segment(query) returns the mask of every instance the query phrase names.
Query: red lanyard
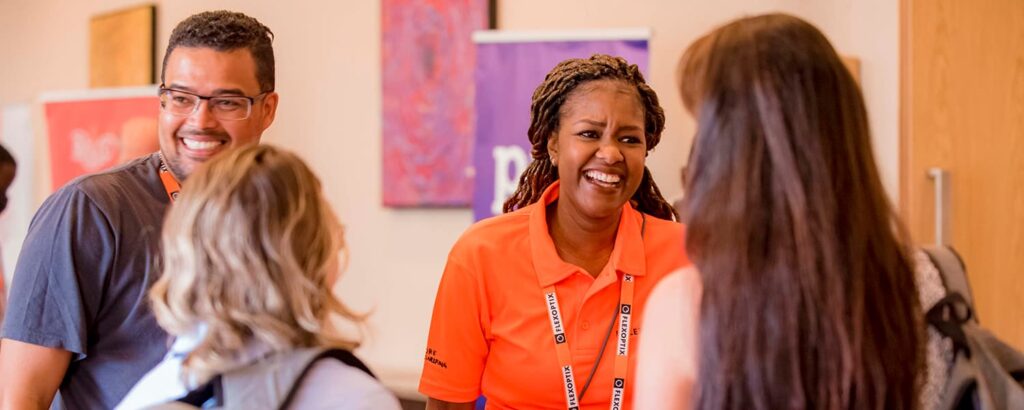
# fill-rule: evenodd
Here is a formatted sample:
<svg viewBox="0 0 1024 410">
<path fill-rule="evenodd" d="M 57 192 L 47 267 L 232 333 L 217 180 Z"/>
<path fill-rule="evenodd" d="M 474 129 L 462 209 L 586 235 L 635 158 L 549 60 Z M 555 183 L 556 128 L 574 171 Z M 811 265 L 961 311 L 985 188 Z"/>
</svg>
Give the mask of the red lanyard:
<svg viewBox="0 0 1024 410">
<path fill-rule="evenodd" d="M 175 177 L 170 171 L 161 153 L 158 154 L 160 159 L 159 170 L 159 175 L 169 198 L 172 203 L 176 200 L 180 192 L 180 185 Z"/>
<path fill-rule="evenodd" d="M 628 366 L 628 359 L 631 307 L 633 302 L 634 280 L 631 274 L 623 274 L 621 285 L 618 314 L 619 318 L 617 327 L 615 331 L 618 340 L 615 357 L 613 387 L 610 408 L 614 410 L 620 410 L 623 406 Z M 544 288 L 545 298 L 554 336 L 556 350 L 565 388 L 567 410 L 575 410 L 579 408 L 577 388 L 572 367 L 571 353 L 567 339 L 554 285 Z"/>
</svg>

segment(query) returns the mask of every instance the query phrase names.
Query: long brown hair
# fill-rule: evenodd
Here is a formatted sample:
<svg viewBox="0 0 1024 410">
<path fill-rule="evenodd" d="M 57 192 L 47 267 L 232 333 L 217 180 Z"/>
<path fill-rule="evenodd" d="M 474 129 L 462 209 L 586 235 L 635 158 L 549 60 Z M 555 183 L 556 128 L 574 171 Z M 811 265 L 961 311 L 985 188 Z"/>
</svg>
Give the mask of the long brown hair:
<svg viewBox="0 0 1024 410">
<path fill-rule="evenodd" d="M 824 35 L 809 23 L 788 15 L 774 14 L 740 19 L 711 32 L 688 49 L 680 65 L 680 86 L 686 107 L 699 118 L 686 198 L 689 223 L 685 248 L 699 270 L 704 284 L 699 331 L 700 357 L 695 403 L 700 409 L 768 409 L 791 408 L 854 409 L 916 409 L 922 356 L 923 324 L 905 237 L 883 190 L 872 153 L 866 112 L 859 88 Z"/>
<path fill-rule="evenodd" d="M 562 106 L 573 90 L 587 82 L 604 79 L 619 80 L 635 88 L 643 105 L 646 148 L 648 152 L 658 144 L 664 129 L 665 117 L 655 92 L 646 83 L 638 67 L 622 58 L 600 54 L 596 54 L 587 59 L 568 59 L 555 66 L 533 93 L 531 105 L 531 122 L 527 133 L 532 146 L 531 153 L 533 160 L 521 176 L 517 189 L 504 204 L 503 209 L 506 213 L 538 201 L 546 188 L 559 178 L 557 168 L 553 166 L 547 150 L 548 139 L 558 130 Z M 661 194 L 651 175 L 649 169 L 645 166 L 641 184 L 631 198 L 639 211 L 667 220 L 676 219 L 674 210 Z"/>
</svg>

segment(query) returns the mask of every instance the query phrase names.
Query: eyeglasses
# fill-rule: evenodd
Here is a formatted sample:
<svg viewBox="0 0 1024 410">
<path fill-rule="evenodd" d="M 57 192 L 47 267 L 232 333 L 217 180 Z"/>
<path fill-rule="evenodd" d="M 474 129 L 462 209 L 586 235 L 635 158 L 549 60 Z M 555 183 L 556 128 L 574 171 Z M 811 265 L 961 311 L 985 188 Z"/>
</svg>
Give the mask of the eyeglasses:
<svg viewBox="0 0 1024 410">
<path fill-rule="evenodd" d="M 208 108 L 213 116 L 220 120 L 243 120 L 249 118 L 255 100 L 264 96 L 273 91 L 267 91 L 252 97 L 248 96 L 205 96 L 185 91 L 167 88 L 161 85 L 159 91 L 160 106 L 163 111 L 179 116 L 190 116 L 198 112 L 202 100 L 206 100 Z"/>
</svg>

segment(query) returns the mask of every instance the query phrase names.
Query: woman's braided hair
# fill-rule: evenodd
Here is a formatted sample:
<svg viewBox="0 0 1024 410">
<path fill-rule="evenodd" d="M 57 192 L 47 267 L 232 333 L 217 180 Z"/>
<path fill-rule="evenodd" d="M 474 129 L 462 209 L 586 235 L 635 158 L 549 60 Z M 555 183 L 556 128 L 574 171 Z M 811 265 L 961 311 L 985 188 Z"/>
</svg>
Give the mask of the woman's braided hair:
<svg viewBox="0 0 1024 410">
<path fill-rule="evenodd" d="M 587 59 L 571 59 L 563 61 L 553 68 L 534 92 L 531 104 L 531 123 L 527 134 L 532 146 L 531 153 L 533 160 L 523 173 L 515 193 L 504 203 L 503 210 L 507 213 L 531 204 L 539 200 L 544 190 L 559 178 L 557 169 L 552 163 L 547 150 L 548 138 L 558 130 L 562 106 L 574 89 L 587 82 L 604 79 L 618 80 L 635 87 L 643 107 L 646 148 L 648 152 L 658 144 L 664 129 L 665 117 L 655 92 L 645 81 L 638 67 L 622 58 L 600 54 L 596 54 Z M 678 219 L 673 208 L 662 196 L 646 166 L 641 183 L 631 200 L 637 210 L 665 220 Z"/>
</svg>

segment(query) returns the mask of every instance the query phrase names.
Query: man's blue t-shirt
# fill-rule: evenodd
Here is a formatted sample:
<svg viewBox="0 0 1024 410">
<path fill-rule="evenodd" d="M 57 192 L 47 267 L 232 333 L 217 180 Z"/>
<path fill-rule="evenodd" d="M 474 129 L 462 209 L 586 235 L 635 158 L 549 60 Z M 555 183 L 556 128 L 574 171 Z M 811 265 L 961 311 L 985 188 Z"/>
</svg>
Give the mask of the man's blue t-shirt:
<svg viewBox="0 0 1024 410">
<path fill-rule="evenodd" d="M 111 170 L 82 177 L 70 182 L 48 198 L 34 216 L 16 266 L 2 336 L 12 340 L 70 351 L 73 358 L 59 389 L 63 405 L 69 409 L 112 409 L 140 378 L 161 360 L 168 348 L 169 339 L 151 314 L 147 300 L 148 287 L 160 276 L 155 267 L 162 221 L 170 201 L 158 175 L 159 155 L 152 154 Z"/>
</svg>

